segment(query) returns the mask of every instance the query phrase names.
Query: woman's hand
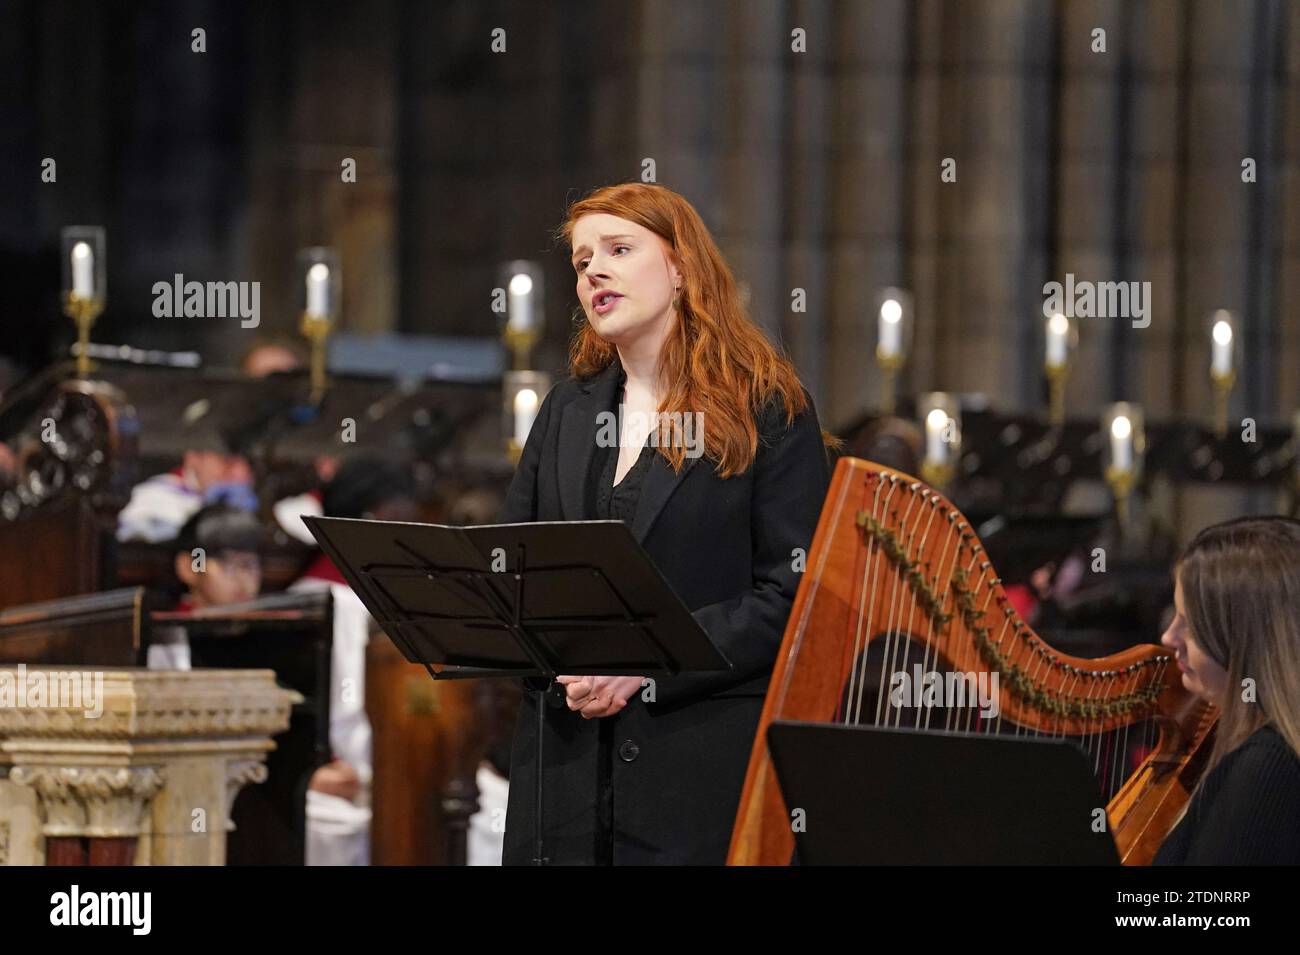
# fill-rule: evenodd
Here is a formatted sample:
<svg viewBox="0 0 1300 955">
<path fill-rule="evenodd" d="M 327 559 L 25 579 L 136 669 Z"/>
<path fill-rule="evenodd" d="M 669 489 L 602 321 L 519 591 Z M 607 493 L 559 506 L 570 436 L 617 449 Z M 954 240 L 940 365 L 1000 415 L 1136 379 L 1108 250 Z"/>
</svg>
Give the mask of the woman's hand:
<svg viewBox="0 0 1300 955">
<path fill-rule="evenodd" d="M 644 678 L 639 676 L 558 676 L 555 681 L 566 686 L 566 696 L 569 709 L 580 713 L 586 720 L 613 715 L 623 709 L 627 701 L 644 685 Z"/>
<path fill-rule="evenodd" d="M 309 789 L 346 799 L 350 801 L 355 800 L 362 788 L 359 776 L 351 765 L 344 761 L 336 759 L 320 767 L 313 774 L 309 783 Z"/>
</svg>

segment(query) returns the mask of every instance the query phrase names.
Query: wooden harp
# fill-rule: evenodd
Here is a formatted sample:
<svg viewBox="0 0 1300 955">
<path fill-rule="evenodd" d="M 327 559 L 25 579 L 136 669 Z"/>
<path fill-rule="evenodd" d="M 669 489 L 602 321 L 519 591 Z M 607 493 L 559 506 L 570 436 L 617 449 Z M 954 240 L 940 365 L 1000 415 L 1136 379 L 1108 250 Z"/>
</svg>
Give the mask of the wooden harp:
<svg viewBox="0 0 1300 955">
<path fill-rule="evenodd" d="M 775 719 L 1074 738 L 1092 758 L 1119 856 L 1125 864 L 1149 864 L 1165 837 L 1179 819 L 1207 757 L 1217 710 L 1184 689 L 1172 654 L 1159 645 L 1143 644 L 1105 658 L 1087 659 L 1060 654 L 1034 632 L 1013 609 L 979 541 L 961 514 L 942 496 L 910 476 L 861 460 L 843 457 L 837 465 L 780 650 L 754 744 L 730 847 L 728 864 L 787 865 L 795 848 L 791 822 L 767 751 L 766 728 Z M 998 675 L 998 718 L 985 720 L 976 707 L 898 705 L 889 691 L 892 673 L 913 673 L 918 663 L 924 672 Z"/>
</svg>

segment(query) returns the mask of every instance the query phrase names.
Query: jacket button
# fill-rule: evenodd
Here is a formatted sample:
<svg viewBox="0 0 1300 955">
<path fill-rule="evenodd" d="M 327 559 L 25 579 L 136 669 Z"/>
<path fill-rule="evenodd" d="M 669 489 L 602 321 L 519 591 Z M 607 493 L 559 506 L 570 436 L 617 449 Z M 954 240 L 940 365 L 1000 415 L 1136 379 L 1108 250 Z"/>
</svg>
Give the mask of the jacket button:
<svg viewBox="0 0 1300 955">
<path fill-rule="evenodd" d="M 626 762 L 631 762 L 635 760 L 639 754 L 639 748 L 632 740 L 626 740 L 620 745 L 618 753 L 621 759 Z"/>
</svg>

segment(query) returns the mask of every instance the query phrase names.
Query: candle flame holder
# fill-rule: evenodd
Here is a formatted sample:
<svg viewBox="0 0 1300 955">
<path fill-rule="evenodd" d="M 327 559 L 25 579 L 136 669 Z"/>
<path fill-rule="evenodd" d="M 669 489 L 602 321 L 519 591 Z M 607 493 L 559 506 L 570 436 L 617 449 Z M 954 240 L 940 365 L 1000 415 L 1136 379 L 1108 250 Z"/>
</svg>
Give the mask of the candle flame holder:
<svg viewBox="0 0 1300 955">
<path fill-rule="evenodd" d="M 300 332 L 311 344 L 311 389 L 310 402 L 317 403 L 323 399 L 326 389 L 326 343 L 331 330 L 331 322 L 327 316 L 316 313 L 303 311 L 300 323 Z"/>
<path fill-rule="evenodd" d="M 1134 470 L 1111 467 L 1106 470 L 1105 477 L 1114 495 L 1119 533 L 1121 537 L 1126 536 L 1130 513 L 1130 499 L 1136 483 L 1136 474 Z"/>
<path fill-rule="evenodd" d="M 78 351 L 76 357 L 76 376 L 83 379 L 88 377 L 93 367 L 89 355 L 90 331 L 98 317 L 103 312 L 104 302 L 99 298 L 92 298 L 78 295 L 74 292 L 65 292 L 63 303 L 64 314 L 73 320 L 77 328 L 78 338 Z"/>
<path fill-rule="evenodd" d="M 1049 421 L 1052 426 L 1058 428 L 1063 427 L 1065 423 L 1065 393 L 1070 371 L 1070 366 L 1068 362 L 1058 365 L 1048 365 L 1045 370 L 1049 385 Z"/>
<path fill-rule="evenodd" d="M 876 352 L 876 360 L 881 372 L 881 412 L 885 415 L 894 415 L 896 407 L 895 395 L 897 374 L 904 364 L 904 358 L 902 354 L 887 355 L 883 354 L 878 346 Z"/>
<path fill-rule="evenodd" d="M 1226 437 L 1228 425 L 1229 399 L 1235 383 L 1235 370 L 1226 372 L 1212 372 L 1211 377 L 1214 393 L 1214 409 L 1213 426 L 1215 435 L 1220 441 Z"/>
<path fill-rule="evenodd" d="M 941 490 L 951 482 L 955 475 L 956 468 L 952 462 L 940 462 L 927 459 L 922 461 L 920 478 L 928 485 L 937 490 Z"/>
<path fill-rule="evenodd" d="M 520 330 L 508 324 L 502 334 L 505 343 L 512 353 L 512 369 L 516 371 L 526 370 L 530 367 L 532 350 L 535 346 L 539 338 L 539 332 L 535 327 L 527 330 Z"/>
</svg>

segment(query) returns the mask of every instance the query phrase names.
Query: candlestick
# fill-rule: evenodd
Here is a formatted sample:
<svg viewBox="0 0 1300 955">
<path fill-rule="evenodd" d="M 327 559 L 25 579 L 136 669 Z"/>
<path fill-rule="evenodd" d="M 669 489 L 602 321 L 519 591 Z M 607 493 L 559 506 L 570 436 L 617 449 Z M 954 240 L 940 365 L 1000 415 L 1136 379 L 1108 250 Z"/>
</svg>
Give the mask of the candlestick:
<svg viewBox="0 0 1300 955">
<path fill-rule="evenodd" d="M 1132 424 L 1127 416 L 1119 415 L 1112 421 L 1110 434 L 1111 450 L 1111 465 L 1114 470 L 1127 472 L 1133 469 Z"/>
<path fill-rule="evenodd" d="M 1068 362 L 1063 364 L 1054 366 L 1048 366 L 1046 370 L 1049 386 L 1049 422 L 1054 427 L 1063 427 L 1065 423 L 1065 394 L 1070 367 Z"/>
<path fill-rule="evenodd" d="M 301 314 L 300 333 L 309 341 L 311 349 L 311 387 L 310 400 L 317 403 L 323 398 L 326 388 L 326 358 L 327 354 L 326 343 L 331 330 L 331 323 L 324 313 L 314 313 L 309 310 Z"/>
<path fill-rule="evenodd" d="M 935 408 L 929 412 L 926 418 L 926 459 L 939 464 L 945 463 L 948 457 L 946 440 L 943 433 L 949 422 L 947 414 L 941 409 Z"/>
<path fill-rule="evenodd" d="M 516 393 L 514 400 L 514 441 L 521 448 L 525 443 L 536 416 L 539 404 L 537 392 L 530 388 L 525 388 Z"/>
<path fill-rule="evenodd" d="M 1119 533 L 1121 537 L 1126 537 L 1130 511 L 1129 506 L 1131 494 L 1136 482 L 1136 473 L 1131 469 L 1126 470 L 1112 467 L 1105 472 L 1106 479 L 1112 490 L 1116 505 L 1116 516 Z"/>
<path fill-rule="evenodd" d="M 71 260 L 73 284 L 72 290 L 74 294 L 83 299 L 94 298 L 94 258 L 92 248 L 85 242 L 79 241 L 72 247 Z"/>
<path fill-rule="evenodd" d="M 901 353 L 902 327 L 902 305 L 895 299 L 889 298 L 881 305 L 879 320 L 879 337 L 877 353 L 881 359 L 892 359 L 898 357 Z"/>
<path fill-rule="evenodd" d="M 88 377 L 92 369 L 89 353 L 89 341 L 91 328 L 103 309 L 103 299 L 82 296 L 69 291 L 64 297 L 64 313 L 74 321 L 78 336 L 78 349 L 76 357 L 76 375 L 81 378 Z"/>
<path fill-rule="evenodd" d="M 1068 362 L 1070 326 L 1069 319 L 1060 312 L 1054 314 L 1047 320 L 1046 329 L 1046 368 L 1051 368 L 1063 366 Z"/>
<path fill-rule="evenodd" d="M 533 283 L 529 274 L 520 272 L 514 275 L 508 284 L 508 326 L 517 334 L 532 333 L 534 324 L 533 309 Z"/>
<path fill-rule="evenodd" d="M 1214 405 L 1213 428 L 1216 437 L 1221 440 L 1226 436 L 1227 432 L 1230 395 L 1235 383 L 1235 373 L 1231 368 L 1225 373 L 1212 371 L 1211 378 L 1214 395 Z"/>
<path fill-rule="evenodd" d="M 954 396 L 939 391 L 918 396 L 917 411 L 922 421 L 925 438 L 925 451 L 920 464 L 920 475 L 923 481 L 935 488 L 945 487 L 955 476 L 960 455 L 961 440 L 960 433 L 960 406 Z"/>
<path fill-rule="evenodd" d="M 329 289 L 330 271 L 328 266 L 322 262 L 318 262 L 309 268 L 306 275 L 306 312 L 316 316 L 328 317 L 330 313 Z"/>
<path fill-rule="evenodd" d="M 1212 374 L 1221 376 L 1226 375 L 1232 371 L 1233 363 L 1233 330 L 1231 324 L 1227 321 L 1221 319 L 1215 322 L 1212 332 L 1212 357 L 1211 370 Z"/>
</svg>

